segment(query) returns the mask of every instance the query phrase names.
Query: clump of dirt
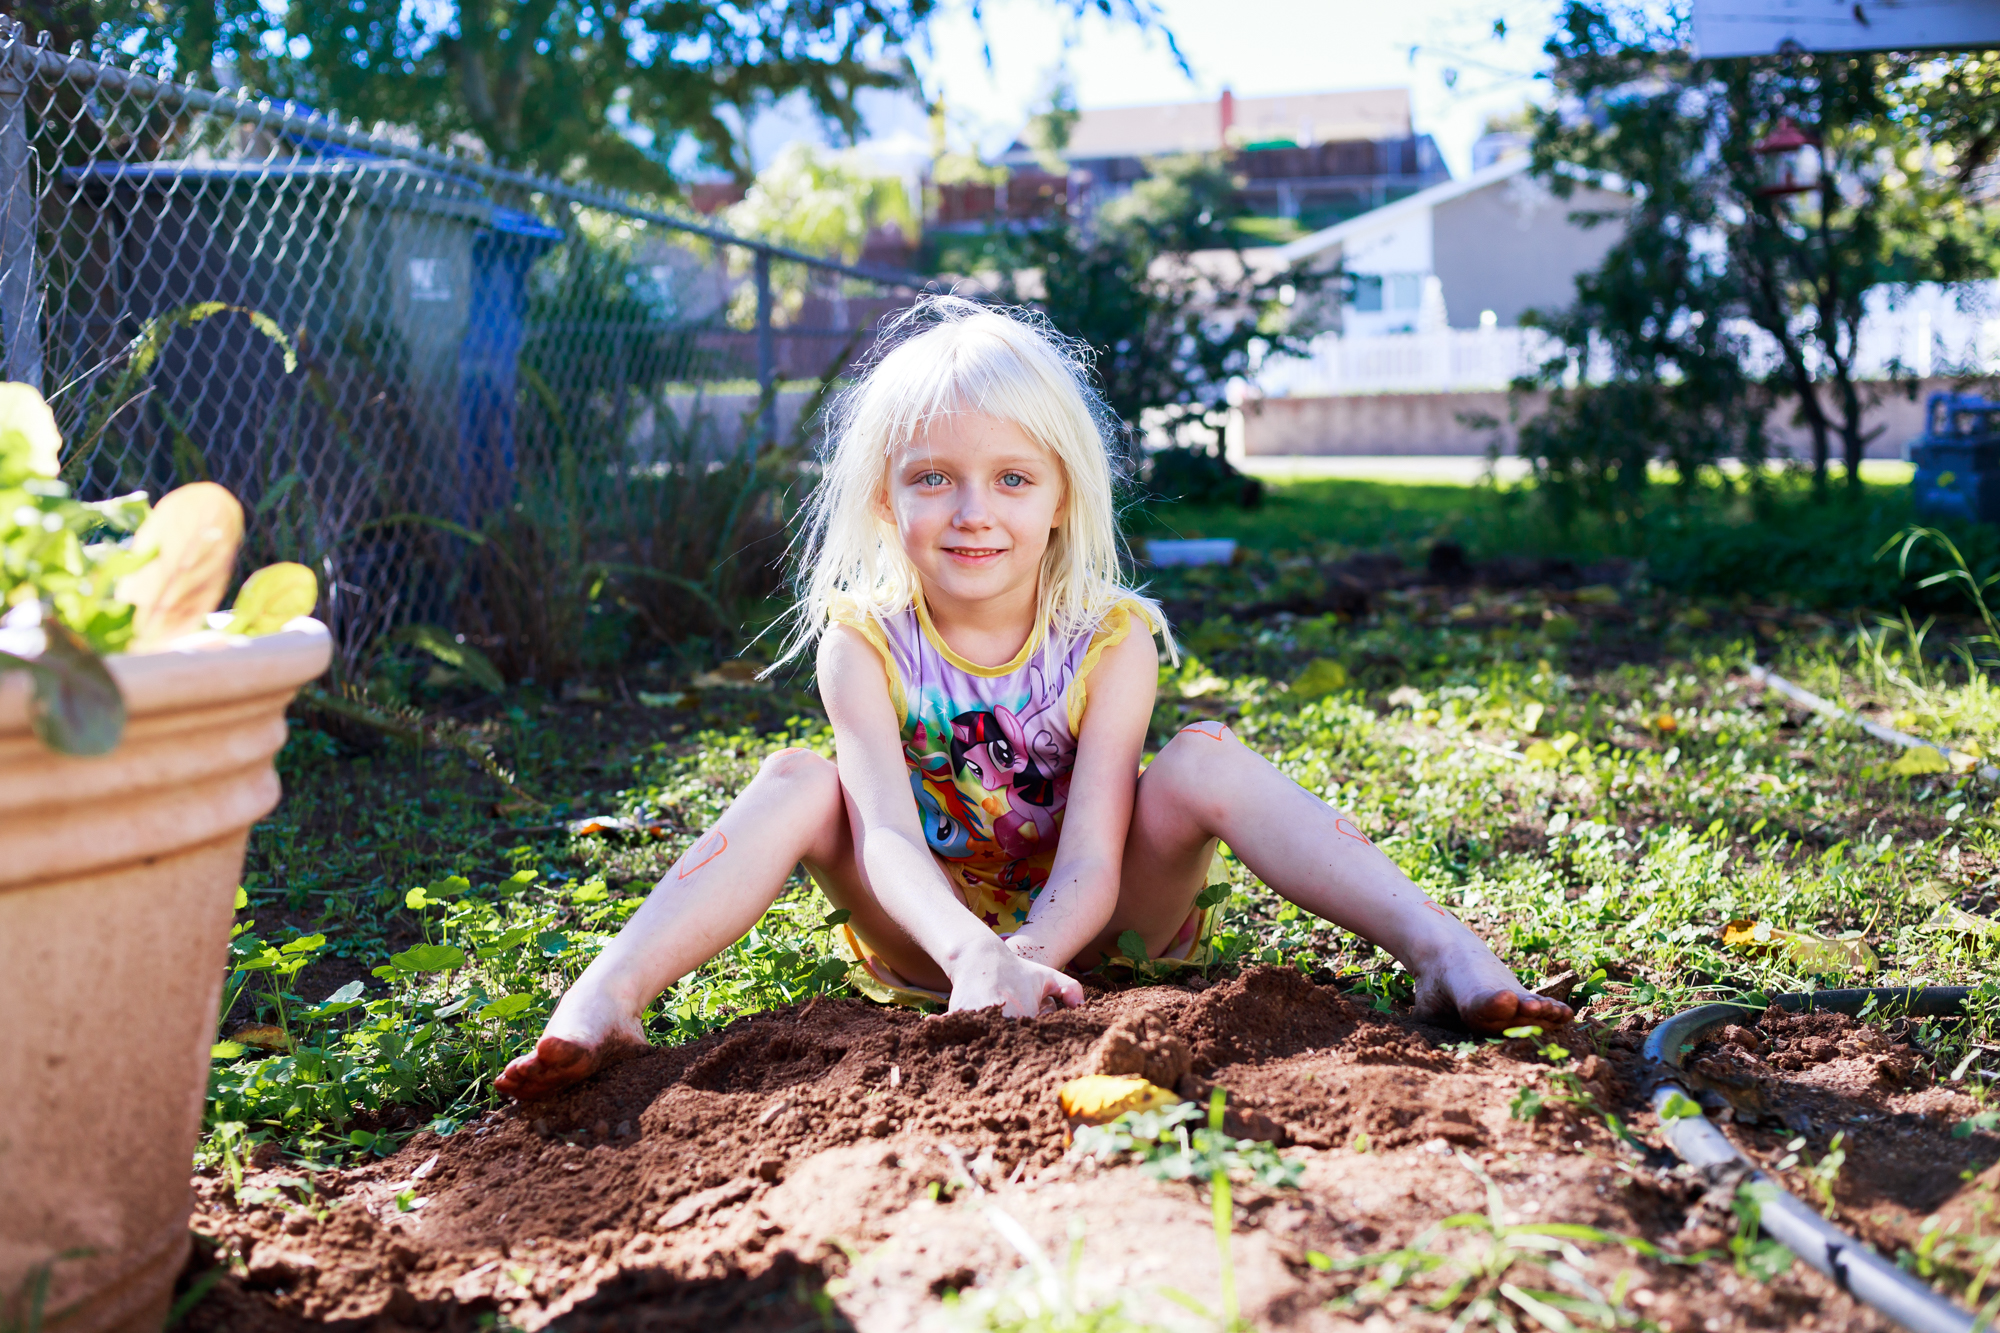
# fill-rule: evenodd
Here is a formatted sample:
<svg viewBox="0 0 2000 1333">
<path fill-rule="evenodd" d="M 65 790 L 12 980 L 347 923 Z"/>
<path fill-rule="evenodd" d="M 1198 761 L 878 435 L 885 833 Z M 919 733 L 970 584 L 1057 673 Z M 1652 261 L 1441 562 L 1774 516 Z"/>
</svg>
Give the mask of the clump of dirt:
<svg viewBox="0 0 2000 1333">
<path fill-rule="evenodd" d="M 1320 1327 L 1329 1299 L 1351 1300 L 1363 1275 L 1321 1272 L 1306 1256 L 1370 1254 L 1409 1243 L 1441 1218 L 1501 1201 L 1502 1221 L 1583 1222 L 1688 1254 L 1722 1236 L 1728 1214 L 1701 1179 L 1622 1149 L 1588 1101 L 1632 1119 L 1639 1030 L 1578 1025 L 1564 1039 L 1577 1054 L 1563 1082 L 1527 1041 L 1484 1043 L 1360 1006 L 1288 969 L 1260 968 L 1224 983 L 1094 992 L 1084 1007 L 1025 1022 L 987 1012 L 929 1017 L 838 999 L 749 1017 L 696 1043 L 633 1057 L 552 1101 L 492 1114 L 446 1138 L 422 1132 L 389 1160 L 317 1174 L 308 1192 L 296 1167 L 252 1169 L 240 1194 L 219 1176 L 198 1178 L 198 1228 L 227 1272 L 184 1321 L 191 1330 L 471 1328 L 496 1315 L 528 1328 L 819 1327 L 822 1312 L 863 1329 L 902 1329 L 935 1322 L 944 1291 L 1004 1287 L 1022 1263 L 1014 1242 L 1024 1234 L 1058 1260 L 1082 1234 L 1084 1299 L 1122 1295 L 1136 1314 L 1170 1313 L 1169 1288 L 1214 1305 L 1221 1277 L 1208 1200 L 1198 1189 L 1067 1153 L 1056 1089 L 1081 1072 L 1134 1072 L 1194 1096 L 1225 1087 L 1235 1133 L 1271 1139 L 1305 1168 L 1299 1189 L 1239 1188 L 1232 1265 L 1245 1316 L 1259 1327 Z M 1630 1269 L 1633 1309 L 1675 1333 L 1789 1324 L 1810 1313 L 1821 1329 L 1872 1329 L 1880 1324 L 1806 1269 L 1759 1287 L 1716 1261 L 1663 1265 L 1605 1245 L 1589 1261 L 1604 1290 Z M 1445 1326 L 1405 1292 L 1375 1292 L 1349 1313 L 1413 1327 Z M 1519 1120 L 1524 1087 L 1546 1100 Z"/>
</svg>

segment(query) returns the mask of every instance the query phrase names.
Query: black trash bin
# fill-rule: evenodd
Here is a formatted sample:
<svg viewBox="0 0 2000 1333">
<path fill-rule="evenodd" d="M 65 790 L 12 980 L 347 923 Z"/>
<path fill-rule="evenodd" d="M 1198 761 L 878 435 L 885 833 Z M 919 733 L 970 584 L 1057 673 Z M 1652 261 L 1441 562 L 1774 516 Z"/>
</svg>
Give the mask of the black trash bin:
<svg viewBox="0 0 2000 1333">
<path fill-rule="evenodd" d="M 1915 511 L 1920 518 L 2000 523 L 2000 419 L 2000 404 L 1980 395 L 1937 392 L 1928 398 L 1924 434 L 1910 449 L 1915 471 L 1912 484 Z"/>
</svg>

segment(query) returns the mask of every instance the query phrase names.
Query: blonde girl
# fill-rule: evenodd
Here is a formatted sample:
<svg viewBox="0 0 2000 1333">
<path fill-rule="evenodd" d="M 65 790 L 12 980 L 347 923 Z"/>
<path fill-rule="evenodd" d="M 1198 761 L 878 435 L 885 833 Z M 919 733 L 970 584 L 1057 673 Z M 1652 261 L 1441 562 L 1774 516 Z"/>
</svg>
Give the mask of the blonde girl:
<svg viewBox="0 0 2000 1333">
<path fill-rule="evenodd" d="M 776 753 L 712 828 L 697 840 L 562 1000 L 534 1050 L 511 1063 L 496 1084 L 507 1095 L 531 1100 L 585 1077 L 618 1051 L 643 1046 L 641 1013 L 667 987 L 742 936 L 772 904 L 800 863 L 838 909 L 872 994 L 937 996 L 955 1010 L 994 1007 L 1019 1018 L 1084 999 L 1076 974 L 1115 954 L 1121 933 L 1135 930 L 1155 957 L 1187 957 L 1204 923 L 1196 907 L 1218 838 L 1286 899 L 1389 950 L 1415 977 L 1419 1010 L 1482 1031 L 1569 1019 L 1567 1007 L 1527 991 L 1476 935 L 1430 900 L 1342 813 L 1301 788 L 1214 720 L 1185 728 L 1140 772 L 1159 668 L 1155 636 L 1172 646 L 1159 606 L 1122 583 L 1106 422 L 1079 357 L 1032 317 L 933 296 L 903 317 L 832 417 L 826 463 L 797 546 L 798 616 L 786 656 L 816 647 L 818 684 L 836 739 L 836 759 L 796 749 Z"/>
</svg>

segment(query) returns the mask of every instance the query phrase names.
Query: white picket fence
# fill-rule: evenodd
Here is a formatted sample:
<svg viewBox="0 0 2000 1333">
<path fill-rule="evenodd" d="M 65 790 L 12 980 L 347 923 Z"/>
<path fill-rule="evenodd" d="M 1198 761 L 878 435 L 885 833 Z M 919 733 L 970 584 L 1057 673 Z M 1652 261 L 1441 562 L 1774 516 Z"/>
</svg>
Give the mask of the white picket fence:
<svg viewBox="0 0 2000 1333">
<path fill-rule="evenodd" d="M 1256 376 L 1256 388 L 1267 397 L 1504 390 L 1516 377 L 1532 373 L 1559 350 L 1554 340 L 1540 331 L 1512 326 L 1363 336 L 1321 335 L 1308 358 L 1272 358 Z M 2000 282 L 1981 282 L 1950 288 L 1929 285 L 1903 291 L 1880 289 L 1871 295 L 1869 313 L 1861 328 L 1857 364 L 1863 378 L 1922 377 L 2000 373 Z M 1743 326 L 1751 369 L 1761 374 L 1776 368 L 1775 345 L 1757 330 Z"/>
</svg>

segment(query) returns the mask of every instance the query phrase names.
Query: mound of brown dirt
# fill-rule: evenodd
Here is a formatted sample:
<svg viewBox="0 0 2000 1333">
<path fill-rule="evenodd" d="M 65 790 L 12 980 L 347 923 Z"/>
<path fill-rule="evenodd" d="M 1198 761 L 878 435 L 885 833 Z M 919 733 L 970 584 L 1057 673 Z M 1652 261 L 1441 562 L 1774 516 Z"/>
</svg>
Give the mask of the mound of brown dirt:
<svg viewBox="0 0 2000 1333">
<path fill-rule="evenodd" d="M 1915 1025 L 1899 1018 L 1883 1028 L 1835 1013 L 1790 1014 L 1772 1009 L 1753 1027 L 1730 1027 L 1698 1046 L 1687 1061 L 1712 1108 L 1747 1155 L 1772 1168 L 1802 1139 L 1801 1162 L 1785 1175 L 1787 1189 L 1805 1199 L 1819 1200 L 1818 1185 L 1801 1168 L 1828 1157 L 1837 1134 L 1845 1157 L 1833 1186 L 1835 1221 L 1886 1253 L 1916 1246 L 1925 1218 L 1941 1212 L 1941 1221 L 1992 1230 L 1991 1218 L 2000 1208 L 2000 1135 L 1979 1132 L 1959 1138 L 1953 1131 L 1981 1108 L 1965 1091 L 1931 1083 L 1922 1051 L 1911 1040 Z"/>
<path fill-rule="evenodd" d="M 1080 1242 L 1085 1300 L 1121 1294 L 1139 1315 L 1173 1316 L 1169 1288 L 1214 1306 L 1222 1277 L 1205 1194 L 1067 1154 L 1056 1088 L 1081 1072 L 1138 1072 L 1195 1097 L 1225 1087 L 1236 1133 L 1272 1139 L 1306 1166 L 1301 1189 L 1240 1188 L 1231 1260 L 1245 1315 L 1260 1327 L 1439 1326 L 1406 1292 L 1375 1293 L 1336 1319 L 1326 1302 L 1352 1298 L 1361 1275 L 1317 1271 L 1306 1254 L 1359 1255 L 1404 1245 L 1449 1214 L 1488 1208 L 1490 1179 L 1507 1221 L 1581 1222 L 1688 1251 L 1720 1241 L 1727 1218 L 1701 1202 L 1703 1181 L 1638 1160 L 1565 1093 L 1581 1092 L 1633 1119 L 1635 1031 L 1572 1030 L 1574 1085 L 1558 1085 L 1528 1042 L 1483 1044 L 1364 1008 L 1285 969 L 1261 968 L 1221 985 L 1095 993 L 1083 1008 L 1025 1022 L 980 1013 L 928 1018 L 848 999 L 749 1017 L 699 1042 L 630 1059 L 555 1100 L 493 1114 L 446 1138 L 421 1133 L 389 1160 L 318 1175 L 312 1197 L 296 1187 L 297 1169 L 254 1172 L 244 1183 L 280 1189 L 273 1203 L 241 1203 L 221 1178 L 201 1178 L 198 1223 L 231 1270 L 186 1319 L 188 1329 L 470 1328 L 498 1314 L 522 1328 L 841 1327 L 900 1329 L 935 1324 L 944 1291 L 1003 1287 L 1022 1266 L 1022 1237 L 1057 1259 Z M 1590 1258 L 1604 1287 L 1633 1268 L 1633 1308 L 1675 1333 L 1795 1324 L 1858 1330 L 1878 1323 L 1804 1269 L 1761 1288 L 1717 1264 L 1659 1266 L 1612 1245 Z M 1509 1115 L 1523 1086 L 1544 1094 L 1548 1107 L 1525 1122 Z"/>
</svg>

